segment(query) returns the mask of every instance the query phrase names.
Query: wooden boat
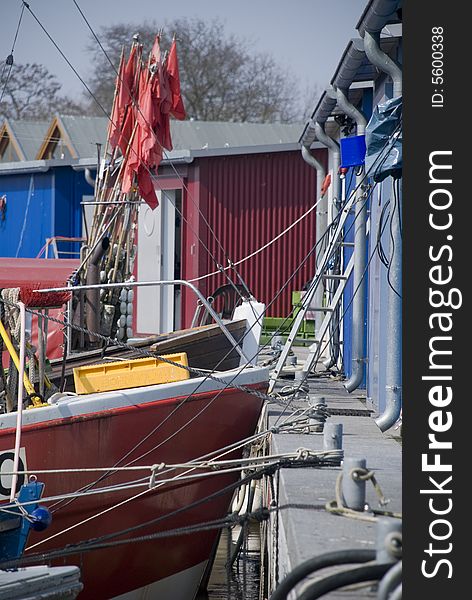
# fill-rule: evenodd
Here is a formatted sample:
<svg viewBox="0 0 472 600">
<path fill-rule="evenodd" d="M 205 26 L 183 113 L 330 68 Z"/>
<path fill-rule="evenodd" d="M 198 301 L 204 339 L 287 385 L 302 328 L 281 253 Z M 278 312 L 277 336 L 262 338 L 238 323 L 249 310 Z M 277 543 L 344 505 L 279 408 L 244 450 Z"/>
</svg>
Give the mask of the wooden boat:
<svg viewBox="0 0 472 600">
<path fill-rule="evenodd" d="M 35 406 L 24 412 L 19 430 L 15 410 L 0 415 L 0 478 L 7 494 L 16 432 L 21 430 L 21 447 L 15 453 L 21 475 L 39 473 L 47 491 L 46 502 L 54 518 L 47 532 L 33 535 L 24 557 L 36 556 L 40 564 L 46 562 L 80 566 L 84 589 L 79 599 L 116 598 L 126 600 L 149 598 L 191 600 L 196 594 L 215 547 L 219 530 L 201 525 L 225 517 L 239 477 L 238 471 L 195 468 L 195 460 L 241 457 L 245 442 L 255 431 L 268 386 L 268 370 L 251 364 L 252 354 L 241 349 L 253 336 L 252 349 L 259 343 L 248 329 L 254 310 L 225 324 L 193 284 L 184 280 L 147 282 L 141 284 L 190 286 L 215 323 L 187 331 L 134 341 L 119 349 L 101 348 L 103 340 L 127 342 L 131 287 L 135 287 L 136 225 L 141 196 L 153 209 L 158 204 L 150 174 L 163 150 L 162 131 L 154 126 L 155 145 L 146 165 L 139 143 L 146 128 L 137 109 L 144 94 L 154 93 L 153 77 L 167 78 L 165 60 L 156 68 L 161 56 L 158 35 L 148 62 L 142 58 L 142 47 L 135 37 L 129 59 L 121 62 L 107 142 L 95 186 L 95 213 L 79 265 L 68 280 L 67 293 L 79 291 L 70 301 L 67 323 L 69 330 L 65 360 L 53 361 L 49 381 L 56 382 L 80 367 L 101 370 L 101 385 L 78 395 L 67 391 L 45 394 L 44 328 L 38 332 L 40 376 L 37 390 L 30 381 L 29 394 Z M 156 353 L 185 352 L 185 363 L 179 366 L 186 376 L 160 382 L 136 375 L 138 367 L 126 360 L 138 349 Z M 110 386 L 112 366 L 109 360 L 124 359 L 120 386 Z M 170 116 L 167 108 L 157 121 L 162 124 Z M 132 116 L 132 134 L 123 135 Z M 123 82 L 124 65 L 131 88 Z M 202 530 L 194 533 L 187 528 L 201 526 Z M 41 324 L 48 315 L 38 314 Z M 262 312 L 256 322 L 259 330 Z M 16 406 L 9 397 L 9 408 Z"/>
<path fill-rule="evenodd" d="M 195 596 L 212 555 L 218 535 L 218 529 L 186 534 L 186 528 L 224 517 L 230 505 L 239 474 L 192 469 L 190 462 L 206 457 L 217 459 L 222 452 L 225 458 L 241 457 L 242 448 L 231 451 L 232 446 L 254 434 L 263 403 L 268 383 L 268 371 L 264 368 L 247 365 L 171 382 L 78 395 L 54 394 L 49 405 L 25 411 L 23 417 L 19 471 L 40 474 L 48 492 L 45 501 L 53 514 L 52 524 L 46 533 L 32 534 L 25 556 L 38 553 L 38 561 L 43 564 L 52 551 L 66 551 L 57 564 L 78 565 L 84 587 L 79 598 L 132 598 L 155 597 L 188 600 Z M 159 352 L 189 348 L 189 368 L 215 365 L 227 352 L 227 344 L 214 344 L 220 338 L 212 325 L 154 339 L 150 348 Z M 0 415 L 0 464 L 8 466 L 15 440 L 16 412 Z M 230 330 L 241 333 L 247 322 L 230 324 Z M 154 465 L 183 465 L 175 468 L 150 469 Z M 85 365 L 97 357 L 88 355 L 80 359 Z M 112 468 L 129 466 L 142 470 L 117 470 Z M 6 493 L 8 477 L 2 476 Z"/>
</svg>

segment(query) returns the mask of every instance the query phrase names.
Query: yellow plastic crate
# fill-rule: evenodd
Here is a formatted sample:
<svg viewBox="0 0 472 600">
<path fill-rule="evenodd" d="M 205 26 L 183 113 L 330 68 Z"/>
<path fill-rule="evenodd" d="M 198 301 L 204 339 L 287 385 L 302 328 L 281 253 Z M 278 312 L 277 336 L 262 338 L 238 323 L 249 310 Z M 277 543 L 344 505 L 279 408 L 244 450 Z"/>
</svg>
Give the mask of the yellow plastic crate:
<svg viewBox="0 0 472 600">
<path fill-rule="evenodd" d="M 76 393 L 83 394 L 108 391 L 174 382 L 188 379 L 190 375 L 187 370 L 165 362 L 157 358 L 146 357 L 144 358 L 90 365 L 74 368 L 74 380 Z M 182 353 L 165 355 L 165 358 L 182 365 L 188 366 L 187 353 Z"/>
</svg>

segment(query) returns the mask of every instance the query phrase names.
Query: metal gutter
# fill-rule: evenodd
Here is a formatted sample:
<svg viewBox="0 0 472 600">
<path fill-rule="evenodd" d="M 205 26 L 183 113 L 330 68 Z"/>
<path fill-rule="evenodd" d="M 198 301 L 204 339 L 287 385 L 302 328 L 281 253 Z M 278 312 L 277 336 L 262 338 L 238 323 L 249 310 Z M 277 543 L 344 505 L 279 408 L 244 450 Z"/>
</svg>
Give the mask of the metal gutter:
<svg viewBox="0 0 472 600">
<path fill-rule="evenodd" d="M 364 33 L 367 31 L 372 33 L 379 32 L 388 24 L 399 22 L 398 15 L 398 11 L 402 5 L 402 0 L 371 0 L 369 4 L 367 5 L 356 26 L 356 28 L 361 36 L 364 37 Z"/>
<path fill-rule="evenodd" d="M 370 62 L 379 69 L 390 76 L 393 82 L 393 96 L 398 98 L 402 93 L 402 73 L 400 67 L 384 52 L 380 49 L 380 32 L 373 32 L 365 31 L 364 36 L 364 46 L 366 54 Z"/>
<path fill-rule="evenodd" d="M 331 156 L 332 166 L 332 188 L 333 190 L 331 207 L 331 219 L 335 219 L 340 208 L 341 202 L 340 191 L 341 193 L 340 164 L 340 145 L 325 132 L 325 123 L 314 122 L 314 127 L 317 138 L 327 147 Z M 338 361 L 339 353 L 339 310 L 333 316 L 333 334 L 330 340 L 330 358 L 323 363 L 328 370 Z M 332 281 L 331 297 L 335 293 L 337 286 L 336 281 Z M 339 268 L 334 266 L 334 270 L 330 270 L 330 274 L 335 275 L 340 275 Z M 337 258 L 334 263 L 338 263 Z"/>
<path fill-rule="evenodd" d="M 341 60 L 331 80 L 331 85 L 343 89 L 348 89 L 352 83 L 358 71 L 362 65 L 365 59 L 364 44 L 363 39 L 356 38 L 351 40 L 345 50 Z"/>
<path fill-rule="evenodd" d="M 33 161 L 20 161 L 5 163 L 0 164 L 0 175 L 6 175 L 26 173 L 37 172 L 47 172 L 53 165 L 48 164 L 48 163 L 57 161 L 35 160 Z"/>
<path fill-rule="evenodd" d="M 293 143 L 232 147 L 176 151 L 169 153 L 167 157 L 163 158 L 161 164 L 164 166 L 171 164 L 191 164 L 196 158 L 211 157 L 270 153 L 279 152 L 300 151 L 300 146 L 298 141 Z M 18 161 L 0 164 L 0 175 L 4 175 L 36 172 L 45 172 L 54 167 L 62 167 L 67 166 L 79 171 L 92 168 L 96 169 L 96 156 L 88 158 L 72 159 L 67 160 L 61 159 L 46 159 L 27 161 Z M 323 148 L 323 144 L 318 144 L 314 147 Z"/>
</svg>

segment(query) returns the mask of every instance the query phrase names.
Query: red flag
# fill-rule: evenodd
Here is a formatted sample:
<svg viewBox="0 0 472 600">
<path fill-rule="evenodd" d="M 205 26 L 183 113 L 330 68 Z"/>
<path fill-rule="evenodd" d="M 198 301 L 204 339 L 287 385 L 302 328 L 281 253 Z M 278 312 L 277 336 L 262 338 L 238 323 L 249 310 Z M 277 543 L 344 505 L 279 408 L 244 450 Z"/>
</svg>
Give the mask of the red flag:
<svg viewBox="0 0 472 600">
<path fill-rule="evenodd" d="M 109 144 L 112 151 L 117 145 L 121 128 L 124 111 L 124 105 L 121 104 L 122 98 L 122 82 L 124 70 L 124 55 L 122 51 L 120 62 L 120 64 L 116 81 L 116 90 L 112 114 L 110 118 L 109 131 L 108 133 L 109 137 Z"/>
<path fill-rule="evenodd" d="M 177 54 L 176 42 L 174 38 L 172 42 L 167 61 L 167 70 L 172 99 L 172 103 L 170 111 L 175 118 L 179 120 L 185 120 L 186 114 L 181 94 L 179 70 Z"/>
<path fill-rule="evenodd" d="M 156 151 L 156 136 L 152 128 L 155 106 L 152 96 L 152 81 L 149 77 L 148 69 L 142 69 L 140 76 L 138 103 L 139 110 L 136 110 L 136 129 L 123 175 L 122 191 L 127 194 L 132 188 L 134 176 L 136 174 L 138 190 L 140 195 L 152 209 L 156 208 L 158 203 L 149 169 L 156 168 L 160 162 L 162 155 Z"/>
<path fill-rule="evenodd" d="M 158 205 L 158 202 L 154 186 L 151 175 L 144 165 L 140 165 L 138 173 L 138 187 L 140 195 L 146 202 L 150 207 L 153 211 Z"/>
<path fill-rule="evenodd" d="M 160 36 L 156 35 L 150 55 L 150 64 L 156 63 L 159 64 L 161 63 Z"/>
<path fill-rule="evenodd" d="M 138 115 L 138 121 L 140 129 L 140 146 L 142 161 L 149 167 L 154 167 L 154 161 L 152 157 L 152 153 L 157 141 L 156 135 L 152 126 L 155 121 L 155 112 L 156 106 L 153 100 L 152 93 L 152 80 L 147 80 L 140 95 L 139 102 L 140 111 Z"/>
<path fill-rule="evenodd" d="M 164 65 L 160 64 L 154 80 L 153 93 L 155 104 L 155 125 L 154 129 L 159 143 L 165 149 L 172 150 L 172 143 L 170 133 L 170 112 L 172 104 L 172 94 L 169 85 L 168 73 Z"/>
<path fill-rule="evenodd" d="M 129 114 L 133 116 L 126 121 L 127 128 L 131 127 L 130 132 L 128 129 L 126 139 L 131 141 L 123 173 L 122 192 L 127 193 L 131 191 L 134 175 L 137 172 L 142 159 L 142 146 L 141 142 L 142 138 L 143 120 L 141 105 L 142 105 L 142 99 L 147 82 L 147 69 L 142 69 L 139 74 L 138 83 L 136 92 L 137 100 L 137 108 L 129 106 Z"/>
<path fill-rule="evenodd" d="M 130 53 L 129 57 L 123 72 L 123 76 L 121 81 L 120 96 L 120 107 L 122 107 L 123 115 L 120 122 L 122 123 L 121 131 L 118 138 L 117 144 L 125 156 L 127 147 L 131 137 L 134 125 L 134 116 L 132 108 L 132 99 L 134 90 L 136 71 L 136 46 L 133 46 Z"/>
</svg>

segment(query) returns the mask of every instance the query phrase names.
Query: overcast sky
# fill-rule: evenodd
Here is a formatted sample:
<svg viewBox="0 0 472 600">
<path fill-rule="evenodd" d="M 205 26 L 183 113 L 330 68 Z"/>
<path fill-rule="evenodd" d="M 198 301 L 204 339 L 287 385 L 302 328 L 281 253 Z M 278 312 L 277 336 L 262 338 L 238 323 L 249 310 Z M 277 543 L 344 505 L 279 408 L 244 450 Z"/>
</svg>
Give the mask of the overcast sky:
<svg viewBox="0 0 472 600">
<path fill-rule="evenodd" d="M 167 19 L 197 16 L 205 20 L 217 17 L 223 20 L 228 31 L 252 40 L 255 50 L 271 53 L 280 65 L 291 70 L 300 82 L 302 89 L 309 89 L 315 84 L 323 88 L 328 84 L 349 39 L 357 35 L 355 26 L 368 0 L 173 0 L 165 2 L 158 0 L 76 0 L 97 34 L 101 26 L 119 23 L 138 23 L 153 20 L 159 25 Z M 30 7 L 74 66 L 85 79 L 90 71 L 89 56 L 85 49 L 89 40 L 89 31 L 72 0 L 28 0 Z M 29 12 L 25 9 L 14 52 L 14 58 L 17 63 L 36 62 L 44 64 L 62 82 L 64 94 L 81 97 L 82 85 L 40 28 Z M 21 0 L 0 0 L 0 20 L 1 26 L 0 57 L 3 62 L 11 49 L 22 5 Z"/>
</svg>

